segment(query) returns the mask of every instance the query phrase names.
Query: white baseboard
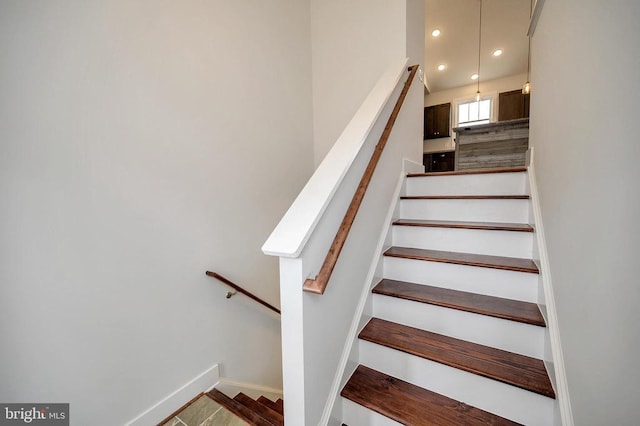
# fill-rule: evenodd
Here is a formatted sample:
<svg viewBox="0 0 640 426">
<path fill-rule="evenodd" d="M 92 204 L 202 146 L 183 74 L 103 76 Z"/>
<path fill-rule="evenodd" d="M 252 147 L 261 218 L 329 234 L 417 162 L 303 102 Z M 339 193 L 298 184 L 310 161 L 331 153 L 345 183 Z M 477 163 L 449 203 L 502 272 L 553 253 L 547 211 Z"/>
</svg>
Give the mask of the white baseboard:
<svg viewBox="0 0 640 426">
<path fill-rule="evenodd" d="M 543 283 L 544 296 L 546 305 L 546 316 L 553 361 L 553 371 L 555 375 L 555 382 L 561 421 L 563 426 L 573 426 L 573 419 L 565 368 L 557 320 L 558 320 L 556 309 L 549 263 L 537 185 L 534 163 L 534 151 L 532 146 L 529 150 L 529 163 L 528 170 L 531 201 L 540 262 L 540 271 Z"/>
<path fill-rule="evenodd" d="M 218 364 L 215 364 L 161 400 L 127 423 L 126 426 L 147 426 L 156 425 L 200 393 L 208 390 L 216 386 L 219 381 L 219 371 Z"/>
<path fill-rule="evenodd" d="M 241 392 L 255 399 L 260 396 L 264 396 L 274 401 L 282 397 L 284 393 L 282 389 L 253 384 L 236 381 L 226 378 L 220 378 L 216 388 L 228 396 L 233 397 Z"/>
</svg>

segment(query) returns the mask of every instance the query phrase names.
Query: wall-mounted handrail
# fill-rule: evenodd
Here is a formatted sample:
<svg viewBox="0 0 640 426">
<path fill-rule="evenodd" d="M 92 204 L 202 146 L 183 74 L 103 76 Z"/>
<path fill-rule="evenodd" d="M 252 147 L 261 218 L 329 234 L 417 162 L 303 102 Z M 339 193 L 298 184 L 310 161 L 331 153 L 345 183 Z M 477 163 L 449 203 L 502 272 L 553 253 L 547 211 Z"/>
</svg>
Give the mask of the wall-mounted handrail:
<svg viewBox="0 0 640 426">
<path fill-rule="evenodd" d="M 221 275 L 215 272 L 210 271 L 206 271 L 206 275 L 214 278 L 220 281 L 226 285 L 243 294 L 266 307 L 275 312 L 281 314 L 281 310 L 272 305 L 238 285 Z M 231 296 L 227 296 L 228 299 Z"/>
<path fill-rule="evenodd" d="M 419 67 L 418 65 L 414 65 L 408 68 L 410 75 L 406 81 L 382 134 L 375 148 L 341 224 L 330 247 L 324 262 L 318 274 L 315 279 L 307 278 L 304 283 L 303 288 L 306 291 L 318 294 L 323 294 L 327 285 L 358 211 L 366 193 L 366 191 L 383 151 L 408 92 L 411 84 Z"/>
</svg>

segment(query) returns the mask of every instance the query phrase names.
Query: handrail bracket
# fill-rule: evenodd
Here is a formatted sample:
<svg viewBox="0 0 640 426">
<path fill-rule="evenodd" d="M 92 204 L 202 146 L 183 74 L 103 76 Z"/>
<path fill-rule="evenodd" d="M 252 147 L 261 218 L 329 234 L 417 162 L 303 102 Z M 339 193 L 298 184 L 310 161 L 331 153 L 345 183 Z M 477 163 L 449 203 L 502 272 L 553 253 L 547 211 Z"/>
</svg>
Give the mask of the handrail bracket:
<svg viewBox="0 0 640 426">
<path fill-rule="evenodd" d="M 247 290 L 236 284 L 231 281 L 223 276 L 215 272 L 210 271 L 206 271 L 206 275 L 214 278 L 225 284 L 234 290 L 227 292 L 226 297 L 228 299 L 239 292 L 245 295 L 251 299 L 259 303 L 273 311 L 281 315 L 280 309 L 274 306 L 255 295 Z"/>
</svg>

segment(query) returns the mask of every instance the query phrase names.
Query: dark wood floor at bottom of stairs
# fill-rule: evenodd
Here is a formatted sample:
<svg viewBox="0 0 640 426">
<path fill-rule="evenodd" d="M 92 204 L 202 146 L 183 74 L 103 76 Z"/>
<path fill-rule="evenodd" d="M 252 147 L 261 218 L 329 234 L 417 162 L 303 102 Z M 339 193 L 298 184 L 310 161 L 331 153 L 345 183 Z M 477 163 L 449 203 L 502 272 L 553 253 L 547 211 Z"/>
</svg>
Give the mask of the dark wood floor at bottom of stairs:
<svg viewBox="0 0 640 426">
<path fill-rule="evenodd" d="M 279 403 L 278 401 L 282 402 L 281 398 L 279 400 L 275 402 L 263 396 L 261 396 L 256 400 L 260 403 L 267 406 L 268 407 L 282 415 L 284 414 L 283 409 L 283 404 Z"/>
<path fill-rule="evenodd" d="M 359 365 L 341 392 L 341 396 L 403 424 L 422 426 L 499 425 L 516 425 L 519 424 L 496 415 L 414 385 L 365 366 Z"/>
<path fill-rule="evenodd" d="M 245 398 L 234 399 L 229 397 L 217 389 L 213 389 L 205 394 L 206 395 L 248 423 L 253 426 L 284 426 L 284 420 L 282 416 L 276 417 L 272 414 L 266 417 L 241 402 Z M 256 404 L 260 404 L 257 401 Z"/>
<path fill-rule="evenodd" d="M 239 393 L 233 399 L 241 403 L 258 414 L 262 417 L 267 420 L 273 424 L 278 425 L 283 425 L 284 423 L 282 414 L 281 414 L 267 406 L 253 399 L 247 395 L 243 393 Z"/>
</svg>

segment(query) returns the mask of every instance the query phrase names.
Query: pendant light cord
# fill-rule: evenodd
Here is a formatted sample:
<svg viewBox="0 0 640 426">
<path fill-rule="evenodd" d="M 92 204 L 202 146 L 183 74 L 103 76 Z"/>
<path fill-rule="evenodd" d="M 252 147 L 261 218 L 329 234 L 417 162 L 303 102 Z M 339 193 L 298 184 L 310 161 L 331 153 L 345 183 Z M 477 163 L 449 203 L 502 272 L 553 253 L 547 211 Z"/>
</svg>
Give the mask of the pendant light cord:
<svg viewBox="0 0 640 426">
<path fill-rule="evenodd" d="M 527 82 L 530 81 L 530 74 L 531 54 L 531 37 L 529 34 L 528 39 L 528 56 L 527 77 Z M 531 21 L 532 13 L 533 0 L 530 0 L 530 12 L 529 17 Z"/>
<path fill-rule="evenodd" d="M 531 37 L 529 37 L 528 42 L 528 58 L 527 77 L 527 81 L 531 80 L 530 79 L 530 72 L 531 54 Z"/>
<path fill-rule="evenodd" d="M 482 24 L 482 0 L 480 0 L 479 22 L 479 26 L 478 47 L 478 69 L 477 90 L 477 94 L 481 93 L 479 89 L 480 85 L 480 75 L 481 53 L 481 46 Z"/>
</svg>

